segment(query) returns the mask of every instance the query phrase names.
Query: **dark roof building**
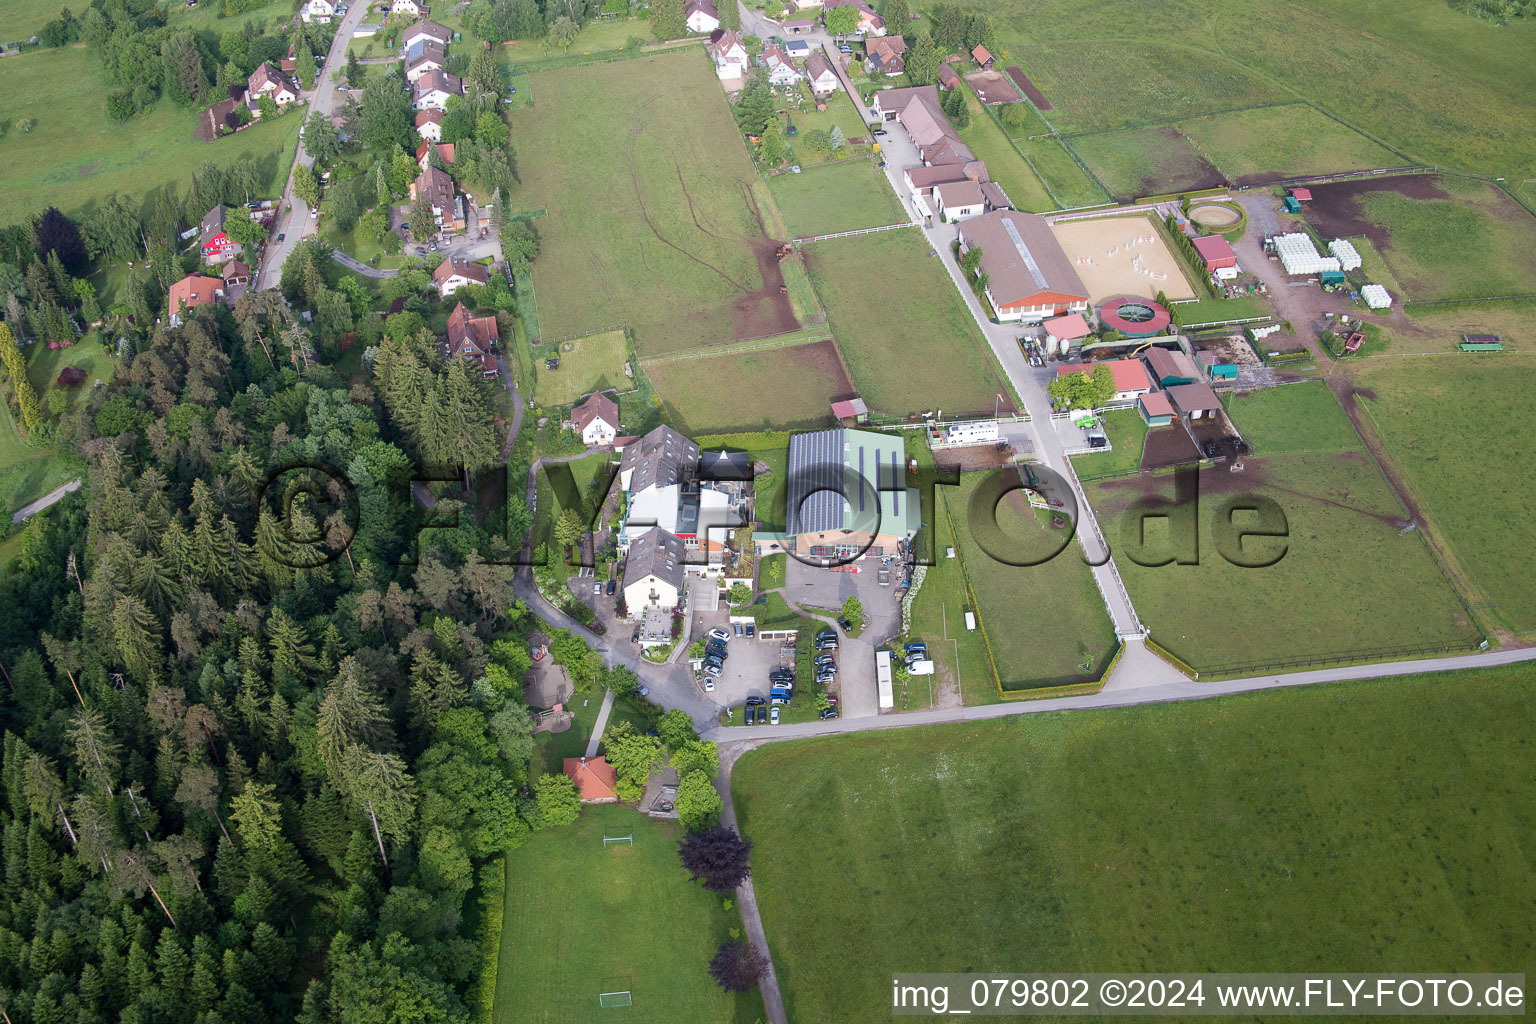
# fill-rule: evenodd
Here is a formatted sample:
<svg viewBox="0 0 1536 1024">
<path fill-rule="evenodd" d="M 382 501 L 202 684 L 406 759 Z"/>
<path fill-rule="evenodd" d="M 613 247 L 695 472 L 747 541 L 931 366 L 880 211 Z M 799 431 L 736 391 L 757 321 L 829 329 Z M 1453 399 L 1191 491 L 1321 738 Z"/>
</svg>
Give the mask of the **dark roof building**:
<svg viewBox="0 0 1536 1024">
<path fill-rule="evenodd" d="M 631 494 L 638 493 L 652 487 L 666 487 L 681 483 L 693 472 L 700 460 L 699 446 L 670 427 L 663 425 L 653 429 L 634 443 L 626 446 L 622 453 L 620 464 L 621 485 Z"/>
<path fill-rule="evenodd" d="M 1001 321 L 1039 320 L 1068 312 L 1087 310 L 1088 292 L 1047 222 L 1037 215 L 1002 209 L 963 221 L 958 228 L 963 251 L 979 247 L 982 253 L 977 273 L 989 275 L 985 293 Z"/>
</svg>

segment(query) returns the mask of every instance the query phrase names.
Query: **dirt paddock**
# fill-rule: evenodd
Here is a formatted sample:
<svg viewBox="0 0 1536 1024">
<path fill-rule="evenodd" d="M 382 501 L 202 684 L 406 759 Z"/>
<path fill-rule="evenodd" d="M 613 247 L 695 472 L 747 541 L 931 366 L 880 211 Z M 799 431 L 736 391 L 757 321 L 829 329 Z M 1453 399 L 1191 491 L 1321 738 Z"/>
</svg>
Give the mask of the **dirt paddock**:
<svg viewBox="0 0 1536 1024">
<path fill-rule="evenodd" d="M 963 76 L 965 80 L 974 90 L 982 103 L 989 106 L 1010 103 L 1019 102 L 1021 98 L 1013 85 L 1005 75 L 994 71 L 974 71 Z"/>
<path fill-rule="evenodd" d="M 1115 217 L 1053 223 L 1052 230 L 1081 279 L 1094 305 L 1111 296 L 1128 295 L 1154 299 L 1160 290 L 1171 300 L 1193 298 L 1194 294 L 1174 255 L 1164 243 L 1150 220 L 1145 217 Z"/>
</svg>

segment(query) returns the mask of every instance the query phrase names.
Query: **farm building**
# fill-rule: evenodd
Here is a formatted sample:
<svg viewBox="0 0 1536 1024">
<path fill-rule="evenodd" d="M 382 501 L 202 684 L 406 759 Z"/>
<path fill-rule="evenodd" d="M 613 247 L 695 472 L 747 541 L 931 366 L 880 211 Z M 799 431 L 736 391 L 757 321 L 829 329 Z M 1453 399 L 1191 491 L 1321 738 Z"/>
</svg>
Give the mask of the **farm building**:
<svg viewBox="0 0 1536 1024">
<path fill-rule="evenodd" d="M 839 421 L 851 420 L 855 423 L 864 423 L 868 417 L 868 408 L 861 398 L 854 398 L 849 400 L 833 402 L 831 408 L 833 417 Z"/>
<path fill-rule="evenodd" d="M 1367 284 L 1361 290 L 1361 295 L 1371 309 L 1381 309 L 1390 308 L 1392 300 L 1390 295 L 1386 288 L 1378 284 Z"/>
<path fill-rule="evenodd" d="M 1150 426 L 1165 426 L 1170 425 L 1175 414 L 1173 407 L 1165 392 L 1152 392 L 1138 397 L 1137 408 L 1143 419 Z"/>
<path fill-rule="evenodd" d="M 986 297 L 1001 322 L 1034 322 L 1088 309 L 1088 292 L 1045 219 L 1032 214 L 1008 210 L 988 213 L 963 222 L 958 230 L 962 253 L 978 247 L 982 251 L 976 275 L 987 274 Z"/>
<path fill-rule="evenodd" d="M 1122 296 L 1108 301 L 1100 306 L 1098 314 L 1100 322 L 1105 328 L 1115 331 L 1128 338 L 1146 338 L 1162 334 L 1171 322 L 1171 314 L 1162 306 L 1155 302 L 1131 296 Z"/>
<path fill-rule="evenodd" d="M 1192 238 L 1192 244 L 1202 261 L 1206 273 L 1222 280 L 1229 280 L 1238 276 L 1237 257 L 1230 244 L 1221 235 L 1209 235 Z"/>
<path fill-rule="evenodd" d="M 959 222 L 984 214 L 987 203 L 980 185 L 976 182 L 967 180 L 942 184 L 935 187 L 933 192 L 941 219 L 950 222 Z"/>
<path fill-rule="evenodd" d="M 1161 387 L 1166 388 L 1182 384 L 1190 384 L 1202 379 L 1202 374 L 1192 360 L 1182 351 L 1154 347 L 1148 350 L 1145 356 L 1146 363 L 1150 370 L 1152 379 Z"/>
<path fill-rule="evenodd" d="M 1335 239 L 1328 244 L 1328 248 L 1331 254 L 1339 260 L 1340 269 L 1346 271 L 1358 269 L 1362 266 L 1362 259 L 1358 252 L 1351 242 L 1345 239 Z"/>
<path fill-rule="evenodd" d="M 1220 413 L 1223 408 L 1219 399 L 1208 383 L 1200 382 L 1178 385 L 1165 390 L 1176 411 L 1190 419 L 1201 419 Z"/>
<path fill-rule="evenodd" d="M 830 559 L 895 553 L 916 533 L 921 521 L 918 489 L 907 487 L 904 446 L 901 437 L 842 428 L 794 435 L 790 440 L 788 471 L 788 538 L 801 555 Z"/>
<path fill-rule="evenodd" d="M 1299 202 L 1312 201 L 1312 195 L 1310 189 L 1302 187 L 1288 189 L 1288 195 Z"/>
<path fill-rule="evenodd" d="M 1326 270 L 1339 271 L 1341 262 L 1335 257 L 1323 257 L 1317 251 L 1310 236 L 1299 231 L 1275 236 L 1272 243 L 1288 275 L 1314 275 Z"/>
<path fill-rule="evenodd" d="M 1077 342 L 1089 336 L 1091 332 L 1089 325 L 1081 313 L 1074 313 L 1045 321 L 1042 326 L 1045 333 L 1047 353 L 1067 352 L 1072 342 Z"/>
<path fill-rule="evenodd" d="M 961 81 L 960 76 L 948 62 L 940 64 L 938 78 L 938 88 L 947 91 L 951 91 L 959 86 Z"/>
<path fill-rule="evenodd" d="M 1102 362 L 1057 367 L 1057 376 L 1062 377 L 1074 373 L 1094 373 L 1100 365 L 1108 367 L 1113 375 L 1116 393 L 1110 400 L 1114 402 L 1130 402 L 1151 391 L 1151 383 L 1141 362 L 1135 359 L 1120 359 Z"/>
<path fill-rule="evenodd" d="M 1196 356 L 1197 365 L 1203 369 L 1209 378 L 1220 380 L 1235 380 L 1237 376 L 1237 366 L 1231 363 L 1220 362 L 1215 354 L 1209 351 L 1199 351 Z"/>
</svg>

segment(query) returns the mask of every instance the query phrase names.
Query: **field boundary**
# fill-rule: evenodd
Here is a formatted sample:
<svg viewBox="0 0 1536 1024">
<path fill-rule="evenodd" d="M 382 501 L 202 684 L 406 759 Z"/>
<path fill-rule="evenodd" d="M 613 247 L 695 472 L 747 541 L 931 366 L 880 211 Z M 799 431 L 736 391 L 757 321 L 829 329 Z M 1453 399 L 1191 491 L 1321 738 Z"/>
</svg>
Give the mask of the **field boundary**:
<svg viewBox="0 0 1536 1024">
<path fill-rule="evenodd" d="M 798 244 L 808 244 L 833 239 L 876 233 L 910 227 L 918 226 L 909 220 L 904 222 L 815 236 L 796 237 L 792 240 Z"/>
<path fill-rule="evenodd" d="M 979 103 L 983 110 L 992 120 L 1010 146 L 1025 163 L 1040 182 L 1060 212 L 1067 209 L 1040 171 L 1018 145 L 1001 121 L 994 109 L 983 103 Z M 1116 200 L 1094 173 L 1086 166 L 1077 154 L 1032 102 L 1025 98 L 1049 129 L 1048 137 L 1053 138 L 1085 174 L 1087 178 L 1106 200 L 1107 205 L 1116 205 Z M 1079 207 L 1073 209 L 1091 209 L 1095 207 Z"/>
<path fill-rule="evenodd" d="M 1536 301 L 1536 293 L 1523 293 L 1510 295 L 1469 298 L 1454 298 L 1435 300 L 1405 301 L 1401 304 L 1405 310 L 1411 308 L 1435 307 L 1457 305 L 1475 305 L 1491 303 Z"/>
<path fill-rule="evenodd" d="M 1174 124 L 1183 121 L 1260 109 L 1266 109 L 1289 106 L 1312 106 L 1310 102 L 1304 99 L 1293 99 L 1252 104 L 1209 111 L 1198 114 L 1128 123 L 1124 125 L 1058 134 L 1061 139 L 1072 139 Z"/>
<path fill-rule="evenodd" d="M 835 340 L 829 330 L 820 326 L 799 331 L 753 339 L 747 339 L 722 346 L 704 346 L 638 359 L 642 367 L 699 358 L 706 358 L 793 347 Z"/>
</svg>

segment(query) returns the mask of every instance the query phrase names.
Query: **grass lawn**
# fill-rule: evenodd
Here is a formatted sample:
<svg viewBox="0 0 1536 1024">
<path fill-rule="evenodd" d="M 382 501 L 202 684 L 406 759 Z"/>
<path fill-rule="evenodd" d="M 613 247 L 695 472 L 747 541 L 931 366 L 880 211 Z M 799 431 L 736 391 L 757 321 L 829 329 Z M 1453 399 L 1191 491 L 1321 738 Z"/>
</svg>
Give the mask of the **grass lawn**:
<svg viewBox="0 0 1536 1024">
<path fill-rule="evenodd" d="M 105 384 L 113 381 L 118 363 L 102 346 L 100 336 L 94 329 L 87 332 L 77 344 L 68 348 L 49 350 L 45 344 L 35 344 L 27 348 L 27 375 L 46 410 L 47 392 L 58 387 L 57 379 L 61 370 L 73 366 L 84 368 L 88 376 L 83 383 L 65 389 L 73 406 L 82 403 L 90 393 L 98 380 Z"/>
<path fill-rule="evenodd" d="M 792 233 L 799 238 L 904 222 L 906 216 L 883 174 L 870 159 L 856 159 L 805 170 L 802 174 L 779 174 L 769 179 L 770 189 Z"/>
<path fill-rule="evenodd" d="M 1282 386 L 1232 393 L 1226 396 L 1227 411 L 1237 428 L 1256 454 L 1267 455 L 1363 450 L 1363 443 L 1325 382 L 1311 381 Z"/>
<path fill-rule="evenodd" d="M 992 679 L 982 632 L 965 630 L 965 612 L 971 608 L 960 560 L 945 557 L 947 548 L 955 546 L 954 533 L 941 507 L 935 526 L 936 563 L 928 567 L 912 603 L 909 630 L 905 641 L 922 640 L 928 643 L 931 658 L 936 664 L 935 675 L 910 678 L 905 696 L 897 689 L 897 706 L 899 710 L 920 709 L 934 705 L 949 689 L 957 693 L 965 704 L 997 703 L 1001 698 Z"/>
<path fill-rule="evenodd" d="M 780 553 L 765 556 L 760 560 L 759 571 L 759 585 L 761 589 L 766 590 L 782 587 L 786 584 L 788 554 Z"/>
<path fill-rule="evenodd" d="M 1155 126 L 1136 130 L 1108 132 L 1076 137 L 1069 140 L 1072 147 L 1116 199 L 1126 200 L 1181 191 L 1218 187 L 1223 183 L 1221 173 L 1190 145 L 1189 141 L 1172 126 Z"/>
<path fill-rule="evenodd" d="M 519 140 L 518 173 L 522 184 L 510 198 L 510 209 L 548 209 L 537 225 L 542 249 L 533 271 L 544 340 L 562 339 L 628 324 L 642 356 L 781 333 L 796 328 L 750 188 L 755 175 L 711 66 L 701 53 L 691 49 L 590 67 L 546 71 L 533 75 L 536 105 L 509 114 L 513 133 Z"/>
<path fill-rule="evenodd" d="M 554 524 L 566 507 L 560 501 L 550 483 L 550 471 L 561 472 L 560 466 L 570 470 L 580 497 L 584 497 L 591 483 L 613 460 L 611 453 L 597 452 L 579 459 L 543 467 L 537 477 L 537 506 L 531 532 L 532 542 L 535 546 L 542 544 L 549 545 L 551 562 L 561 561 L 553 535 Z M 578 503 L 574 508 L 585 518 L 582 508 Z"/>
<path fill-rule="evenodd" d="M 1209 299 L 1186 303 L 1179 303 L 1172 306 L 1179 323 L 1185 325 L 1217 324 L 1271 316 L 1271 307 L 1265 298 L 1257 296 L 1245 296 L 1231 299 Z"/>
<path fill-rule="evenodd" d="M 1536 476 L 1536 457 L 1525 430 L 1515 426 L 1529 418 L 1529 388 L 1536 386 L 1536 358 L 1506 354 L 1490 359 L 1467 355 L 1434 359 L 1379 359 L 1354 368 L 1355 381 L 1373 397 L 1364 403 L 1370 417 L 1437 533 L 1447 538 L 1458 562 L 1495 613 L 1513 630 L 1528 634 L 1536 630 L 1536 548 L 1527 540 L 1536 528 L 1527 483 Z"/>
<path fill-rule="evenodd" d="M 1139 470 L 1148 425 L 1137 410 L 1131 409 L 1110 411 L 1099 416 L 1111 445 L 1111 451 L 1072 456 L 1073 467 L 1079 479 L 1088 480 L 1125 474 Z"/>
<path fill-rule="evenodd" d="M 850 156 L 868 155 L 873 149 L 868 143 L 855 145 L 852 141 L 857 138 L 869 138 L 869 127 L 845 92 L 840 88 L 826 98 L 827 110 L 817 111 L 810 87 L 802 82 L 797 86 L 800 104 L 799 110 L 791 106 L 780 107 L 787 134 L 788 126 L 792 123 L 798 134 L 790 140 L 790 157 L 786 163 L 798 163 L 806 167 L 832 162 L 836 159 L 831 151 L 819 152 L 807 143 L 812 132 L 829 132 L 835 126 L 841 129 L 848 143 L 843 151 Z"/>
<path fill-rule="evenodd" d="M 0 195 L 0 223 L 13 223 L 53 205 L 70 214 L 84 214 L 106 195 L 120 192 L 141 198 L 148 190 L 173 182 L 182 188 L 205 160 L 226 166 L 241 162 L 253 164 L 257 178 L 276 196 L 290 166 L 301 118 L 290 114 L 210 144 L 198 141 L 193 134 L 197 111 L 161 101 L 144 114 L 122 123 L 109 123 L 104 112 L 105 85 L 95 56 L 83 47 L 52 51 L 36 51 L 0 62 L 0 123 L 32 117 L 38 126 L 27 134 L 13 128 L 6 136 L 7 187 Z"/>
<path fill-rule="evenodd" d="M 1036 173 L 1014 148 L 1001 126 L 987 113 L 968 86 L 963 86 L 971 116 L 970 125 L 959 132 L 960 137 L 971 149 L 977 158 L 985 161 L 990 178 L 1002 187 L 1017 209 L 1033 212 L 1042 212 L 1056 209 L 1056 204 Z"/>
<path fill-rule="evenodd" d="M 1279 663 L 1293 659 L 1359 656 L 1364 660 L 1390 650 L 1468 643 L 1477 633 L 1422 539 L 1403 529 L 1407 517 L 1373 460 L 1362 451 L 1327 454 L 1296 454 L 1245 459 L 1245 471 L 1235 475 L 1224 465 L 1200 471 L 1198 565 L 1142 565 L 1177 555 L 1168 539 L 1168 519 L 1146 519 L 1146 547 L 1133 542 L 1144 502 L 1163 502 L 1190 510 L 1190 500 L 1177 500 L 1174 476 L 1130 478 L 1084 485 L 1133 601 L 1156 641 L 1198 669 L 1213 676 L 1233 666 Z M 1287 540 L 1257 539 L 1244 542 L 1243 553 L 1254 562 L 1283 548 L 1283 557 L 1268 567 L 1243 569 L 1220 554 L 1216 524 L 1228 500 L 1273 499 L 1286 516 Z M 1242 512 L 1234 518 L 1240 528 L 1254 522 L 1253 516 Z"/>
<path fill-rule="evenodd" d="M 702 1024 L 747 1024 L 763 1015 L 762 998 L 755 992 L 735 995 L 723 992 L 707 974 L 708 962 L 740 923 L 739 912 L 725 909 L 721 898 L 690 881 L 676 854 L 682 829 L 675 823 L 657 821 L 622 806 L 587 805 L 574 825 L 542 831 L 507 856 L 505 910 L 493 1018 L 500 1024 L 553 1021 L 570 1022 L 608 1021 L 616 1014 L 631 1022 L 698 1022 Z M 600 1009 L 599 992 L 632 991 L 633 1005 L 619 1009 Z M 634 844 L 604 845 L 604 835 L 631 835 Z"/>
<path fill-rule="evenodd" d="M 25 41 L 51 20 L 57 17 L 61 10 L 70 6 L 69 0 L 0 0 L 0 24 L 3 37 L 0 41 L 5 43 Z"/>
<path fill-rule="evenodd" d="M 1062 546 L 1066 532 L 1053 530 L 1027 502 L 1024 490 L 1015 490 L 990 509 L 971 505 L 988 473 L 963 474 L 959 488 L 941 488 L 965 573 L 975 598 L 980 630 L 984 635 L 1003 688 L 1020 689 L 1093 681 L 1115 650 L 1115 634 L 1100 595 L 1075 539 Z M 992 552 L 1021 561 L 1043 559 L 1041 564 L 1029 566 L 1006 564 L 984 550 L 976 537 L 984 530 L 994 539 L 988 542 Z M 971 696 L 974 702 L 998 698 L 994 687 L 989 694 L 979 686 Z M 995 514 L 996 527 L 988 529 L 990 518 Z"/>
<path fill-rule="evenodd" d="M 827 309 L 831 327 L 854 383 L 872 412 L 899 416 L 941 409 L 952 416 L 992 410 L 998 392 L 1002 392 L 1006 405 L 1011 394 L 996 361 L 955 288 L 922 234 L 914 228 L 819 242 L 804 250 L 812 280 Z"/>
<path fill-rule="evenodd" d="M 1403 166 L 1402 157 L 1303 103 L 1194 118 L 1178 123 L 1177 131 L 1230 179 L 1237 184 L 1354 170 Z"/>
<path fill-rule="evenodd" d="M 1027 963 L 1031 971 L 1328 971 L 1347 963 L 1358 971 L 1412 971 L 1427 963 L 1456 963 L 1460 972 L 1506 970 L 1536 958 L 1536 921 L 1524 908 L 1536 879 L 1527 844 L 1536 819 L 1530 767 L 1536 714 L 1536 671 L 1523 666 L 1270 691 L 1206 701 L 1048 714 L 764 745 L 742 756 L 732 778 L 742 834 L 754 844 L 752 877 L 790 1020 L 872 1023 L 890 1020 L 890 975 L 899 971 L 969 972 Z M 840 851 L 837 899 L 805 881 L 824 873 L 830 851 Z"/>
<path fill-rule="evenodd" d="M 643 368 L 663 403 L 667 419 L 678 429 L 687 433 L 830 425 L 830 402 L 847 397 L 853 391 L 831 341 L 781 346 L 714 356 L 705 355 L 648 362 Z"/>
<path fill-rule="evenodd" d="M 50 492 L 59 486 L 85 474 L 86 466 L 83 460 L 48 446 L 34 446 L 23 438 L 7 403 L 0 404 L 0 471 L 0 511 L 8 518 L 14 510 Z"/>
<path fill-rule="evenodd" d="M 557 371 L 540 370 L 535 399 L 543 406 L 558 407 L 572 404 L 591 391 L 612 389 L 622 392 L 633 388 L 633 380 L 623 374 L 627 356 L 627 343 L 623 330 L 603 332 L 562 344 L 559 351 L 560 365 Z"/>
</svg>

